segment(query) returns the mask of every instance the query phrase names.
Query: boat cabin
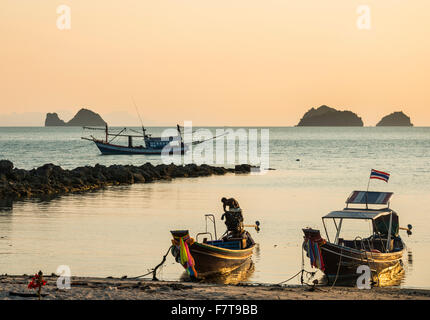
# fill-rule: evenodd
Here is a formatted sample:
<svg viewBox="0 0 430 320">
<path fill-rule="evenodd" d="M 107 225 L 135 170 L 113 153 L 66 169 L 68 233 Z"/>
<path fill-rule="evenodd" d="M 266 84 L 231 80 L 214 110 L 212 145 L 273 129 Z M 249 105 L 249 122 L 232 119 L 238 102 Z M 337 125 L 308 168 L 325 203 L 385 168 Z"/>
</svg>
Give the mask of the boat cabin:
<svg viewBox="0 0 430 320">
<path fill-rule="evenodd" d="M 174 137 L 172 136 L 168 138 L 156 137 L 145 136 L 145 144 L 147 148 L 156 149 L 162 149 L 166 146 L 173 141 L 180 141 L 182 137 L 178 136 Z"/>
<path fill-rule="evenodd" d="M 403 243 L 399 235 L 399 218 L 396 212 L 389 208 L 389 201 L 393 193 L 387 192 L 354 191 L 348 198 L 346 202 L 347 206 L 343 210 L 333 211 L 322 217 L 322 219 L 328 242 L 341 246 L 362 250 L 382 253 L 399 251 L 403 249 Z M 371 222 L 373 234 L 367 238 L 358 237 L 348 240 L 341 238 L 342 222 L 347 219 L 358 220 L 368 220 Z M 331 242 L 327 229 L 326 222 L 331 220 L 334 224 L 336 232 L 334 239 Z M 387 206 L 382 208 L 369 208 L 369 205 L 382 206 Z M 356 207 L 357 205 L 362 207 Z"/>
</svg>

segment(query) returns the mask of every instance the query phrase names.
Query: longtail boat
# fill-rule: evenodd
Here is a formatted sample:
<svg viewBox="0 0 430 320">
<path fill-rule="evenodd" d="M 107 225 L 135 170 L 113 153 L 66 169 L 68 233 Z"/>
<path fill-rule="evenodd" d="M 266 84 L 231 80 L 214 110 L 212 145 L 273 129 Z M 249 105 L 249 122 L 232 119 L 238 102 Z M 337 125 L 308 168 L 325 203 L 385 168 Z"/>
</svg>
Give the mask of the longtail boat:
<svg viewBox="0 0 430 320">
<path fill-rule="evenodd" d="M 107 155 L 111 155 L 124 154 L 128 155 L 137 154 L 152 155 L 157 154 L 161 155 L 163 152 L 172 153 L 177 153 L 184 154 L 190 147 L 184 143 L 182 138 L 181 127 L 177 124 L 177 129 L 178 133 L 177 136 L 173 136 L 165 138 L 161 137 L 153 137 L 149 134 L 146 133 L 146 129 L 142 126 L 142 134 L 136 134 L 138 131 L 132 129 L 124 128 L 118 132 L 110 132 L 107 123 L 105 128 L 91 127 L 82 127 L 87 130 L 101 130 L 105 132 L 105 140 L 96 138 L 92 135 L 89 137 L 80 137 L 82 139 L 94 142 L 102 154 Z M 117 137 L 125 137 L 129 140 L 127 145 L 123 145 L 112 143 Z M 136 138 L 140 140 L 143 144 L 136 145 L 133 140 Z M 135 133 L 127 133 L 130 131 Z"/>
<path fill-rule="evenodd" d="M 303 229 L 304 235 L 303 248 L 310 259 L 312 266 L 321 270 L 326 276 L 329 284 L 353 284 L 361 274 L 358 270 L 359 265 L 369 266 L 371 273 L 371 280 L 374 285 L 379 286 L 389 285 L 393 283 L 387 280 L 387 274 L 395 281 L 403 272 L 402 256 L 405 250 L 405 245 L 399 234 L 399 229 L 406 230 L 410 236 L 412 227 L 404 228 L 399 228 L 399 216 L 395 211 L 389 208 L 389 201 L 393 193 L 389 192 L 359 191 L 353 191 L 346 201 L 347 206 L 343 210 L 333 211 L 322 217 L 323 224 L 327 239 L 322 238 L 319 230 L 308 228 Z M 357 220 L 369 220 L 372 226 L 370 236 L 362 238 L 358 236 L 353 239 L 345 239 L 341 237 L 342 223 L 348 219 Z M 326 225 L 326 220 L 333 221 L 336 232 L 333 240 L 331 242 Z M 380 206 L 372 209 L 368 205 Z M 348 207 L 351 205 L 356 207 Z"/>
<path fill-rule="evenodd" d="M 217 240 L 216 231 L 215 219 L 213 214 L 206 214 L 206 232 L 201 232 L 196 235 L 195 240 L 191 238 L 188 230 L 178 230 L 170 231 L 173 237 L 172 242 L 172 254 L 175 258 L 177 262 L 183 266 L 191 278 L 198 279 L 202 279 L 218 275 L 227 274 L 240 267 L 251 259 L 255 244 L 247 231 L 243 232 L 248 236 L 241 238 L 231 238 L 228 231 L 223 238 Z M 213 222 L 215 237 L 208 231 L 207 224 L 208 219 Z M 256 225 L 252 225 L 258 231 L 258 221 Z M 206 236 L 200 242 L 199 240 L 201 236 Z"/>
</svg>

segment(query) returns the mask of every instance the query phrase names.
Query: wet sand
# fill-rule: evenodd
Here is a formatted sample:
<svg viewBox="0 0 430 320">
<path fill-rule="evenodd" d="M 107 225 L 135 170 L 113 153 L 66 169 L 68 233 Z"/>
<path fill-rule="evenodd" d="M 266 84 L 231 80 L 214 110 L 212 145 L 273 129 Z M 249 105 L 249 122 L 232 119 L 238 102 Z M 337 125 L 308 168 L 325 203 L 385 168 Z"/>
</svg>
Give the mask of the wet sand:
<svg viewBox="0 0 430 320">
<path fill-rule="evenodd" d="M 135 279 L 102 278 L 82 277 L 72 277 L 70 289 L 59 290 L 56 284 L 58 276 L 46 276 L 47 285 L 43 287 L 42 293 L 46 295 L 43 300 L 161 300 L 184 299 L 200 299 L 223 300 L 231 299 L 250 300 L 375 300 L 417 300 L 430 299 L 430 290 L 397 288 L 373 288 L 369 290 L 360 290 L 356 288 L 344 287 L 332 287 L 322 286 L 314 288 L 307 286 L 287 286 L 256 284 L 250 284 L 228 285 L 185 282 L 155 281 Z M 0 279 L 0 300 L 14 300 L 18 299 L 33 300 L 38 298 L 25 296 L 36 292 L 27 288 L 31 276 L 20 276 L 2 275 Z"/>
</svg>

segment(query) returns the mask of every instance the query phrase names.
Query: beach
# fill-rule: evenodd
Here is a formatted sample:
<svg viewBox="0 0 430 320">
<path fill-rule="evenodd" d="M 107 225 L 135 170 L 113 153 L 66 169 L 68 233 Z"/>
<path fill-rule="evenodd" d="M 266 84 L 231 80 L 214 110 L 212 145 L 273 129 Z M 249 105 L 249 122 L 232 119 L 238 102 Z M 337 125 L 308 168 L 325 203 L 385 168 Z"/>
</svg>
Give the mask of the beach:
<svg viewBox="0 0 430 320">
<path fill-rule="evenodd" d="M 86 277 L 71 277 L 71 289 L 58 289 L 56 284 L 58 276 L 46 276 L 47 284 L 43 288 L 42 293 L 47 295 L 42 300 L 174 300 L 178 299 L 197 300 L 230 300 L 234 299 L 243 300 L 368 300 L 430 300 L 430 290 L 418 289 L 390 288 L 373 288 L 369 290 L 346 287 L 338 287 L 320 286 L 313 288 L 309 286 L 288 285 L 248 284 L 229 285 L 171 281 L 156 281 L 133 279 Z M 0 299 L 5 300 L 34 300 L 38 297 L 23 297 L 18 294 L 31 294 L 36 292 L 27 288 L 31 276 L 8 276 L 0 276 Z"/>
</svg>

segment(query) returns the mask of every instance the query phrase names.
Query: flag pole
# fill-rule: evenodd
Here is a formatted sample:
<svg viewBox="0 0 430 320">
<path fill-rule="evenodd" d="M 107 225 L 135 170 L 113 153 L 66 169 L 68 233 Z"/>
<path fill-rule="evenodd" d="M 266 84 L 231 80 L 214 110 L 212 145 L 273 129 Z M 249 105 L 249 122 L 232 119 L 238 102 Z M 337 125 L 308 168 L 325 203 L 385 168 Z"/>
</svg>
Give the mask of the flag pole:
<svg viewBox="0 0 430 320">
<path fill-rule="evenodd" d="M 371 175 L 369 175 L 368 183 L 367 187 L 366 196 L 366 209 L 368 209 L 368 193 L 370 182 L 371 178 L 370 180 Z"/>
</svg>

